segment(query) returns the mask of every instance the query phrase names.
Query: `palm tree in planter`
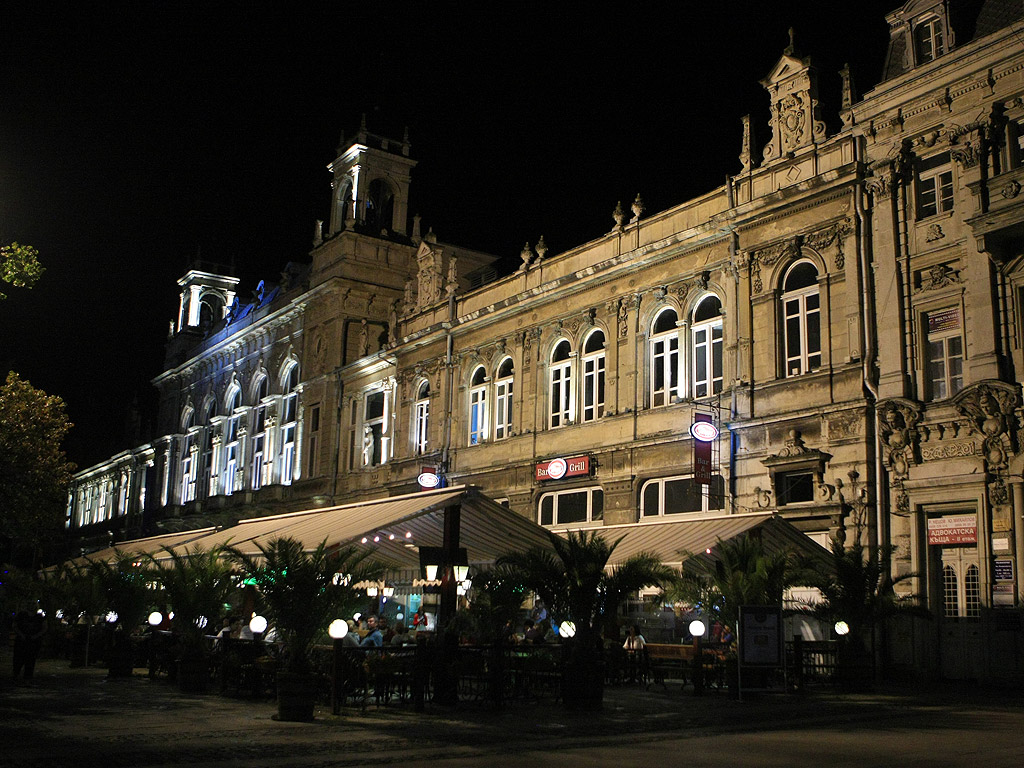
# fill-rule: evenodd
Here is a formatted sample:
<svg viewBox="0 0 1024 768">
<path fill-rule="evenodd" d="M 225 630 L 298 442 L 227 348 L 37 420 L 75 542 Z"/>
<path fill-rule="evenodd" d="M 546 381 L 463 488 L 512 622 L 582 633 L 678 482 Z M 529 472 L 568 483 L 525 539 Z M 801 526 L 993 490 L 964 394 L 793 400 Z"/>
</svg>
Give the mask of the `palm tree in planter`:
<svg viewBox="0 0 1024 768">
<path fill-rule="evenodd" d="M 701 554 L 693 556 L 684 564 L 683 575 L 669 594 L 669 599 L 688 603 L 710 618 L 735 631 L 738 625 L 740 608 L 744 606 L 781 606 L 785 590 L 790 587 L 808 584 L 808 575 L 796 556 L 787 551 L 766 551 L 760 537 L 746 535 L 723 541 L 719 539 L 711 559 Z M 738 678 L 738 655 L 729 650 L 725 671 L 730 686 L 734 686 Z"/>
<path fill-rule="evenodd" d="M 551 548 L 534 548 L 525 552 L 508 554 L 498 559 L 497 566 L 513 569 L 519 573 L 524 586 L 542 599 L 552 615 L 567 619 L 575 625 L 575 635 L 567 640 L 568 651 L 563 672 L 563 700 L 568 708 L 593 710 L 602 707 L 604 675 L 602 656 L 602 629 L 606 621 L 615 616 L 622 600 L 648 586 L 663 587 L 674 581 L 677 572 L 662 564 L 655 555 L 640 553 L 632 556 L 615 568 L 609 570 L 608 563 L 621 538 L 611 543 L 597 532 L 569 532 L 567 539 L 550 532 Z"/>
<path fill-rule="evenodd" d="M 206 549 L 198 546 L 178 551 L 169 547 L 164 548 L 166 560 L 154 558 L 156 577 L 163 589 L 165 599 L 174 616 L 172 625 L 178 645 L 178 684 L 182 691 L 198 693 L 207 691 L 210 680 L 210 646 L 206 636 L 207 626 L 216 621 L 234 588 L 232 566 L 221 548 Z"/>
<path fill-rule="evenodd" d="M 154 598 L 150 585 L 153 580 L 151 571 L 140 557 L 132 553 L 118 552 L 112 561 L 90 561 L 87 573 L 97 586 L 105 601 L 107 625 L 111 631 L 108 662 L 109 677 L 130 677 L 134 666 L 134 652 L 131 639 L 132 633 L 141 626 Z"/>
<path fill-rule="evenodd" d="M 312 669 L 310 650 L 315 640 L 324 635 L 331 620 L 355 610 L 363 596 L 351 586 L 361 581 L 380 581 L 387 570 L 386 564 L 368 559 L 369 551 L 359 551 L 353 545 L 337 548 L 328 547 L 326 539 L 311 551 L 306 551 L 300 541 L 290 537 L 280 537 L 258 546 L 259 554 L 248 554 L 236 548 L 229 549 L 232 558 L 244 571 L 246 579 L 255 583 L 269 620 L 284 647 L 285 669 L 278 673 L 278 720 L 313 720 L 316 682 Z"/>
</svg>

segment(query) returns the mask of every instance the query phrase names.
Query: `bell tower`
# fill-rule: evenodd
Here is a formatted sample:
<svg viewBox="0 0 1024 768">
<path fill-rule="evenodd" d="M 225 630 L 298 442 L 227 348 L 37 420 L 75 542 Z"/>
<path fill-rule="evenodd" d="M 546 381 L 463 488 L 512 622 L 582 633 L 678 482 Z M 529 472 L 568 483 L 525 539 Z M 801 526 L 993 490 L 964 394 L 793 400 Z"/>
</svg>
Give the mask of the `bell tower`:
<svg viewBox="0 0 1024 768">
<path fill-rule="evenodd" d="M 327 166 L 332 175 L 332 187 L 333 195 L 328 234 L 333 235 L 343 230 L 356 230 L 375 236 L 408 235 L 408 201 L 411 169 L 417 164 L 409 158 L 410 146 L 407 129 L 401 142 L 368 132 L 364 113 L 358 132 L 347 142 L 343 135 L 338 147 L 336 159 Z"/>
</svg>

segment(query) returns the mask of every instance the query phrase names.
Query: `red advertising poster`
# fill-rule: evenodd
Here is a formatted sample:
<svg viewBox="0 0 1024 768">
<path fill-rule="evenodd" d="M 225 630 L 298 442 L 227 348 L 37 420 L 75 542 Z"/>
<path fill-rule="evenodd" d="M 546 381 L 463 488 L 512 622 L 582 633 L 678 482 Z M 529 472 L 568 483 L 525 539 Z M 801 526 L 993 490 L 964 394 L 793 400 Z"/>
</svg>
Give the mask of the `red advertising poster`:
<svg viewBox="0 0 1024 768">
<path fill-rule="evenodd" d="M 977 543 L 977 520 L 975 514 L 931 518 L 927 521 L 928 533 L 928 545 L 973 544 Z"/>
<path fill-rule="evenodd" d="M 553 480 L 590 474 L 590 461 L 589 456 L 577 456 L 570 458 L 556 458 L 548 461 L 537 463 L 535 467 L 535 477 L 537 481 Z"/>
</svg>

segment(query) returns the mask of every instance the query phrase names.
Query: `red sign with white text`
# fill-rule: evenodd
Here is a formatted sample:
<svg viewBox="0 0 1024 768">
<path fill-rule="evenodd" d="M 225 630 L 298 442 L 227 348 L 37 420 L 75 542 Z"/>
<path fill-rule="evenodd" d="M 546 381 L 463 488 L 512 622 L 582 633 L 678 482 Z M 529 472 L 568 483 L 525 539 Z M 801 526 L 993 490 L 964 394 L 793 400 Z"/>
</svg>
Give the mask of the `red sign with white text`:
<svg viewBox="0 0 1024 768">
<path fill-rule="evenodd" d="M 975 514 L 969 514 L 927 519 L 928 545 L 969 544 L 977 544 L 977 519 Z"/>
<path fill-rule="evenodd" d="M 535 478 L 538 481 L 554 480 L 590 474 L 590 456 L 578 456 L 570 458 L 558 458 L 535 464 Z"/>
</svg>

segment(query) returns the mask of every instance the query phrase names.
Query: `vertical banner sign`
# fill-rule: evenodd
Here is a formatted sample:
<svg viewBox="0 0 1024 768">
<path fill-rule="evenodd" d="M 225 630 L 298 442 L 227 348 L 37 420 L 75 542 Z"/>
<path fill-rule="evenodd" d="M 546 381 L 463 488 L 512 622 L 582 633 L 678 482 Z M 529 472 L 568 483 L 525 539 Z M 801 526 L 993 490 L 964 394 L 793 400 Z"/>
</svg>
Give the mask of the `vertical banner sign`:
<svg viewBox="0 0 1024 768">
<path fill-rule="evenodd" d="M 713 426 L 711 414 L 697 413 L 694 418 L 694 423 L 690 430 L 693 437 L 693 456 L 694 482 L 700 485 L 709 486 L 711 482 L 712 470 L 712 453 L 713 441 L 701 436 L 704 429 L 709 434 L 715 431 L 706 427 L 702 429 L 699 425 L 706 424 Z"/>
</svg>

